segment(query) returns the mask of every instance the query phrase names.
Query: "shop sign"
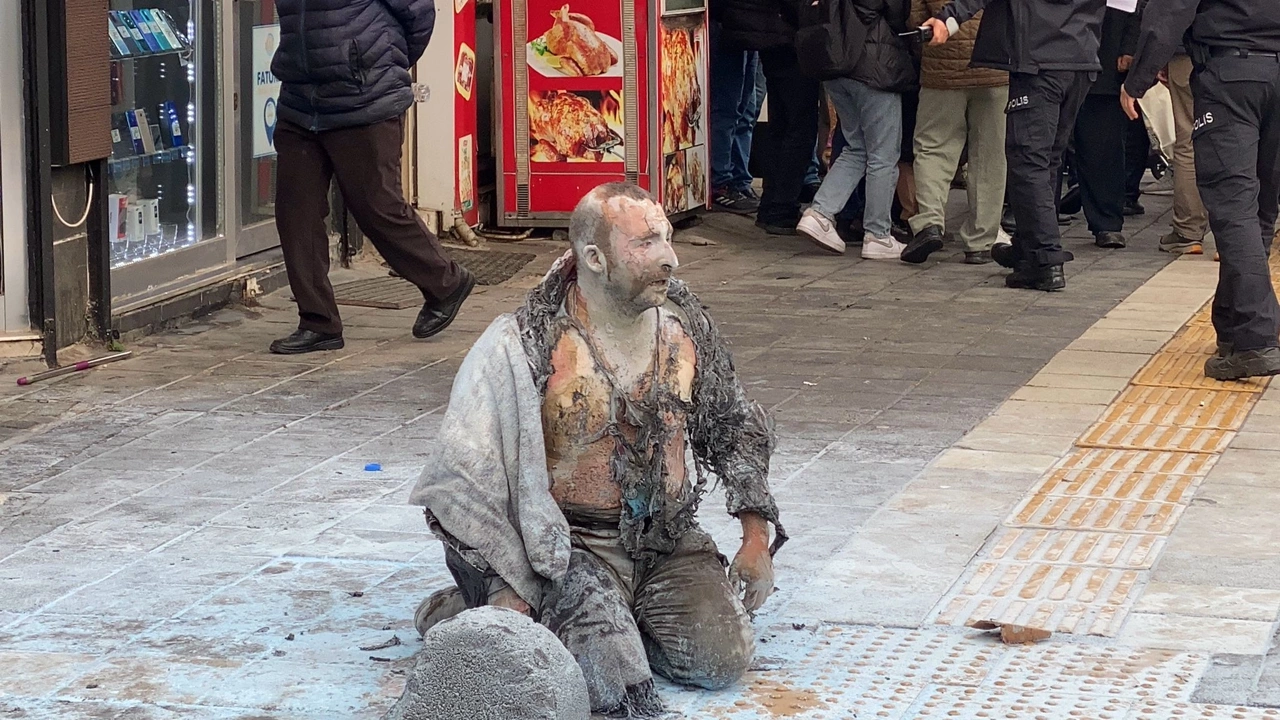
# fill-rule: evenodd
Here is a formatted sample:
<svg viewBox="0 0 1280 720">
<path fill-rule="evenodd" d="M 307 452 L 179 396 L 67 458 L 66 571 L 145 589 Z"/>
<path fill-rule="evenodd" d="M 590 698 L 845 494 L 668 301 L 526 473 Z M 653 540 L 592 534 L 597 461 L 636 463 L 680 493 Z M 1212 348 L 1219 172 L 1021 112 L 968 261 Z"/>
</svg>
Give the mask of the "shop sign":
<svg viewBox="0 0 1280 720">
<path fill-rule="evenodd" d="M 280 25 L 274 24 L 254 27 L 252 48 L 253 94 L 252 98 L 253 154 L 256 159 L 275 155 L 274 138 L 277 121 L 276 105 L 281 85 L 271 71 L 271 63 L 275 53 L 280 35 Z"/>
</svg>

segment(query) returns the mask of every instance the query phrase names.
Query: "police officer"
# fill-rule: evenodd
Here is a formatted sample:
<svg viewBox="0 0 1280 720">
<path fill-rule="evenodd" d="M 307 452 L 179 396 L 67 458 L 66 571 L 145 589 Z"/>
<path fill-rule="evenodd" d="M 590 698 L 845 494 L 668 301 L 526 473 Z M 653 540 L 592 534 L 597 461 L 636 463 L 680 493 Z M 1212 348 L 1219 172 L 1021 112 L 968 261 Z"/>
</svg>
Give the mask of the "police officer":
<svg viewBox="0 0 1280 720">
<path fill-rule="evenodd" d="M 1006 278 L 1006 287 L 1056 291 L 1066 287 L 1063 265 L 1074 257 L 1062 248 L 1057 209 L 1058 180 L 1061 164 L 1080 108 L 1101 67 L 1099 60 L 1100 36 L 1107 0 L 954 0 L 936 17 L 925 22 L 933 33 L 932 44 L 942 44 L 965 22 L 985 8 L 970 65 L 1010 71 L 1006 142 L 1009 201 L 1017 224 L 1013 245 L 1001 244 L 992 247 L 992 258 L 1015 271 Z"/>
<path fill-rule="evenodd" d="M 1197 181 L 1221 258 L 1217 290 L 1211 313 L 1218 339 L 1218 353 L 1204 364 L 1207 377 L 1228 380 L 1280 374 L 1280 308 L 1271 282 L 1268 260 L 1280 204 L 1280 0 L 1163 0 L 1157 12 L 1144 12 L 1135 58 L 1120 99 L 1129 117 L 1137 117 L 1134 100 L 1151 88 L 1183 39 L 1194 64 L 1191 84 L 1195 102 L 1194 141 Z"/>
</svg>

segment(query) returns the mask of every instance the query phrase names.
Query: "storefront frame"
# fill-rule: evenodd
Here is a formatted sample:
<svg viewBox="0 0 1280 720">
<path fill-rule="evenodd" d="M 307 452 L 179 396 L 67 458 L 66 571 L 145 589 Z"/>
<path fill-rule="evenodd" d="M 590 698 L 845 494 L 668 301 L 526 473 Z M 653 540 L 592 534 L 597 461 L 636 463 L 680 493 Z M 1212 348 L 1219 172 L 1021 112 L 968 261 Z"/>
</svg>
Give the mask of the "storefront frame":
<svg viewBox="0 0 1280 720">
<path fill-rule="evenodd" d="M 22 69 L 22 27 L 20 7 L 17 3 L 0 3 L 0 185 L 3 189 L 3 206 L 0 210 L 0 279 L 0 336 L 31 336 L 27 293 L 26 214 L 26 187 L 23 112 L 24 105 Z"/>
</svg>

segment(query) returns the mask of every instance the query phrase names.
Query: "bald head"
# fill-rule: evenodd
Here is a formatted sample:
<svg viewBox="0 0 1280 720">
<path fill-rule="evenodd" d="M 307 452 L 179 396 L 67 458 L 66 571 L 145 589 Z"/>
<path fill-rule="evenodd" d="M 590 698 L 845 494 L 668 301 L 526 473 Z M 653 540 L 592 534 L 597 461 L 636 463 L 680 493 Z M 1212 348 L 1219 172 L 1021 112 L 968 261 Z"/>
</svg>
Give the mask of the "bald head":
<svg viewBox="0 0 1280 720">
<path fill-rule="evenodd" d="M 633 183 L 615 182 L 600 185 L 588 192 L 579 202 L 570 216 L 568 233 L 574 252 L 580 259 L 584 248 L 594 244 L 607 252 L 611 249 L 612 234 L 617 224 L 619 206 L 623 204 L 656 204 L 656 200 L 646 191 Z"/>
</svg>

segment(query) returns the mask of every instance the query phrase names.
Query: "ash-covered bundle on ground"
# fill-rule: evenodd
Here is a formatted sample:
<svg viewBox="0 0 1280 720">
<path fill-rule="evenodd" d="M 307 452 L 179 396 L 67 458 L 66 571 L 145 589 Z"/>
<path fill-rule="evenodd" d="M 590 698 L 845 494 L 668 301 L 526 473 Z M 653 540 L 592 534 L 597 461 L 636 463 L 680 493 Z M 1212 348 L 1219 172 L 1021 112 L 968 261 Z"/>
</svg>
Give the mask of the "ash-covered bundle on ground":
<svg viewBox="0 0 1280 720">
<path fill-rule="evenodd" d="M 515 611 L 493 607 L 483 607 L 464 612 L 431 628 L 423 638 L 424 644 L 401 698 L 382 720 L 589 720 L 590 708 L 586 684 L 578 664 L 561 642 L 548 630 Z"/>
</svg>

